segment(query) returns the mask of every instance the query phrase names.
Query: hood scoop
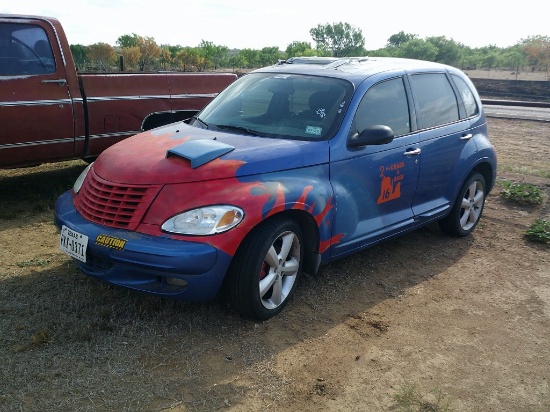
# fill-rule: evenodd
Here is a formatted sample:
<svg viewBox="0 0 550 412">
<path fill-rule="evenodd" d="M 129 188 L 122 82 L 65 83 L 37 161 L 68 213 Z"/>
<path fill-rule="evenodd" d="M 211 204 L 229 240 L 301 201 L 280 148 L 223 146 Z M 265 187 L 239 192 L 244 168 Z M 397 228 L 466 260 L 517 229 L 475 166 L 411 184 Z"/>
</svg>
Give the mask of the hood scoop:
<svg viewBox="0 0 550 412">
<path fill-rule="evenodd" d="M 167 151 L 166 157 L 175 156 L 181 157 L 190 161 L 193 169 L 205 164 L 234 150 L 236 147 L 215 140 L 200 139 L 202 140 L 196 140 L 188 141 L 172 148 Z"/>
</svg>

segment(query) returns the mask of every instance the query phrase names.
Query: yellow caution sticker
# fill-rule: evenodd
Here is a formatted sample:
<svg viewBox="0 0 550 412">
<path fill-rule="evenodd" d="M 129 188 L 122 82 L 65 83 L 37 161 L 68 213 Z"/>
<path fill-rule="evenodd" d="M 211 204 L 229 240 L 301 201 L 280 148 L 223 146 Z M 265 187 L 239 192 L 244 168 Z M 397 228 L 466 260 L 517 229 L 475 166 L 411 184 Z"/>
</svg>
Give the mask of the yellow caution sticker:
<svg viewBox="0 0 550 412">
<path fill-rule="evenodd" d="M 118 250 L 123 250 L 127 240 L 106 235 L 101 234 L 99 235 L 98 235 L 95 241 L 95 244 L 106 247 Z"/>
</svg>

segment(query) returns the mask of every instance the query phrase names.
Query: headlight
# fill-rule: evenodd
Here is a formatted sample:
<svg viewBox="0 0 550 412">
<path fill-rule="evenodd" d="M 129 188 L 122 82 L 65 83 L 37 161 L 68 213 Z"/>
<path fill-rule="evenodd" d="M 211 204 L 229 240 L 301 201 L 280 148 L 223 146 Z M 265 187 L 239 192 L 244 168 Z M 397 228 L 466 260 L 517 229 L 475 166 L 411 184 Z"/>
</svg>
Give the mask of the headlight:
<svg viewBox="0 0 550 412">
<path fill-rule="evenodd" d="M 83 170 L 75 182 L 73 186 L 73 190 L 75 194 L 77 194 L 81 188 L 82 185 L 93 163 L 91 163 Z"/>
<path fill-rule="evenodd" d="M 240 223 L 244 217 L 244 213 L 241 209 L 234 206 L 223 205 L 204 207 L 184 212 L 169 219 L 162 225 L 162 229 L 168 232 L 189 235 L 210 235 L 224 232 L 234 227 Z"/>
</svg>

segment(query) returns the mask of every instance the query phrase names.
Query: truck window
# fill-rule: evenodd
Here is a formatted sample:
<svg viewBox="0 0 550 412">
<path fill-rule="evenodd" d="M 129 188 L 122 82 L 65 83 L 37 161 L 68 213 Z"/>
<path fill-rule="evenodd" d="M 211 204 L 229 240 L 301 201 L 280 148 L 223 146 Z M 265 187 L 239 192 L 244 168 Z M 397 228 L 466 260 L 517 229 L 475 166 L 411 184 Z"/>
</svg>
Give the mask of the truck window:
<svg viewBox="0 0 550 412">
<path fill-rule="evenodd" d="M 0 25 L 0 76 L 33 75 L 55 73 L 55 61 L 48 37 L 43 29 L 37 25 L 8 23 Z"/>
</svg>

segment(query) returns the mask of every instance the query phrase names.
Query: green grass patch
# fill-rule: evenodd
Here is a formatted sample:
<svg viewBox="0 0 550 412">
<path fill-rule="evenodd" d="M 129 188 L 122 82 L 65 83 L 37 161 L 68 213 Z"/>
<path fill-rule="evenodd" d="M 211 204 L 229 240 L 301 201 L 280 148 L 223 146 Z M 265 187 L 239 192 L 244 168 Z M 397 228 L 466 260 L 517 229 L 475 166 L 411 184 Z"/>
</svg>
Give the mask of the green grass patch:
<svg viewBox="0 0 550 412">
<path fill-rule="evenodd" d="M 522 174 L 539 177 L 550 178 L 550 171 L 543 169 L 543 170 L 525 166 L 515 166 L 504 164 L 499 164 L 499 170 L 507 172 Z"/>
<path fill-rule="evenodd" d="M 550 221 L 543 219 L 537 219 L 529 228 L 526 232 L 525 236 L 529 241 L 548 244 L 550 241 Z"/>
<path fill-rule="evenodd" d="M 22 268 L 25 267 L 37 267 L 44 266 L 48 265 L 51 261 L 52 260 L 48 258 L 44 259 L 37 258 L 33 258 L 33 259 L 26 260 L 24 261 L 20 261 L 16 263 L 17 266 Z"/>
<path fill-rule="evenodd" d="M 439 389 L 434 389 L 425 395 L 420 392 L 416 386 L 416 385 L 405 381 L 400 386 L 397 393 L 393 396 L 396 403 L 393 409 L 402 412 L 423 412 L 427 411 L 434 412 L 452 412 L 455 410 L 451 404 L 451 400 Z"/>
<path fill-rule="evenodd" d="M 509 201 L 520 204 L 529 205 L 537 205 L 542 203 L 542 196 L 541 192 L 539 188 L 531 184 L 517 183 L 509 181 L 504 181 L 503 184 L 504 187 L 500 194 L 501 197 Z"/>
</svg>

